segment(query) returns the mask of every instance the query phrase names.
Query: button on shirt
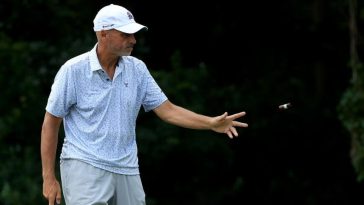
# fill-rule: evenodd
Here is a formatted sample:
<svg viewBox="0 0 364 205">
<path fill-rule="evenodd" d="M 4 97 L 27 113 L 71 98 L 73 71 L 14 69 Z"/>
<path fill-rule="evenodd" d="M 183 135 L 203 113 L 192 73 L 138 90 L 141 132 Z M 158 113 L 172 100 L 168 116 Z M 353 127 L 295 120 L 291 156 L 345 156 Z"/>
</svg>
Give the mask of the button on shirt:
<svg viewBox="0 0 364 205">
<path fill-rule="evenodd" d="M 59 70 L 54 80 L 45 110 L 55 116 L 63 118 L 63 123 L 65 132 L 65 136 L 60 159 L 77 159 L 88 163 L 96 167 L 116 173 L 130 175 L 139 174 L 135 128 L 137 116 L 141 107 L 147 112 L 157 107 L 168 99 L 151 75 L 146 66 L 141 60 L 131 56 L 124 56 L 119 59 L 113 79 L 109 79 L 109 77 L 100 65 L 96 52 L 97 43 L 91 51 L 78 56 L 66 62 Z"/>
</svg>

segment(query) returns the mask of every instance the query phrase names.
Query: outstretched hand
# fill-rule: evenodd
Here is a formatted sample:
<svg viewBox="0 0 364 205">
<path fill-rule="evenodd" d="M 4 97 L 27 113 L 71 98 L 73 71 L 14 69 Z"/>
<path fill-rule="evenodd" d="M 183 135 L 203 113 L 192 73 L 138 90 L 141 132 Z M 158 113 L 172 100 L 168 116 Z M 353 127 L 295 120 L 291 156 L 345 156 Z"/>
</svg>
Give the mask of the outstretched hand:
<svg viewBox="0 0 364 205">
<path fill-rule="evenodd" d="M 234 121 L 238 118 L 245 116 L 246 112 L 242 112 L 231 115 L 227 115 L 229 114 L 226 112 L 225 113 L 219 116 L 213 118 L 212 123 L 212 130 L 219 133 L 224 133 L 228 135 L 230 137 L 229 138 L 233 139 L 235 137 L 233 136 L 238 137 L 238 133 L 236 129 L 236 127 L 248 127 L 248 124 L 237 121 Z"/>
</svg>

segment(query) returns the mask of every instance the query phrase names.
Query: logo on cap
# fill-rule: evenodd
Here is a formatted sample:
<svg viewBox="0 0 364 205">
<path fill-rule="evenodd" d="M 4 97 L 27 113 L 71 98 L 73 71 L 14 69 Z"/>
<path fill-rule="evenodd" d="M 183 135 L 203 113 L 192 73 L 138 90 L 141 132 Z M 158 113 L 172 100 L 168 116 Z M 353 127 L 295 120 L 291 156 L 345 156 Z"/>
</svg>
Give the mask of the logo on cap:
<svg viewBox="0 0 364 205">
<path fill-rule="evenodd" d="M 131 11 L 130 13 L 128 10 L 127 15 L 130 20 L 133 19 L 133 14 L 132 16 Z"/>
<path fill-rule="evenodd" d="M 102 28 L 106 28 L 114 26 L 114 24 L 110 24 L 106 25 L 102 25 Z"/>
</svg>

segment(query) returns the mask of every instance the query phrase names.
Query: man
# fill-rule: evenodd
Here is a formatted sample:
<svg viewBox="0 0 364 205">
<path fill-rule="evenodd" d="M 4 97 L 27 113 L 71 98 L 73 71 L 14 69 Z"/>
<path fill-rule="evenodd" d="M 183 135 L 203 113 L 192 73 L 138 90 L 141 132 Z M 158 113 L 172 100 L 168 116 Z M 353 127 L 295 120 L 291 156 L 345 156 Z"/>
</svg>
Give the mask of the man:
<svg viewBox="0 0 364 205">
<path fill-rule="evenodd" d="M 225 113 L 219 116 L 211 117 L 195 113 L 170 102 L 155 81 L 142 61 L 130 55 L 136 42 L 133 34 L 147 27 L 135 22 L 132 14 L 123 7 L 111 4 L 101 9 L 97 14 L 94 20 L 94 29 L 98 41 L 92 50 L 69 60 L 61 67 L 56 76 L 48 100 L 41 135 L 41 148 L 43 187 L 43 194 L 50 204 L 61 203 L 61 189 L 60 184 L 55 175 L 55 162 L 59 128 L 63 120 L 65 137 L 60 158 L 61 177 L 63 194 L 66 204 L 71 205 L 109 204 L 116 205 L 145 205 L 145 195 L 139 174 L 135 130 L 137 115 L 142 105 L 146 112 L 152 110 L 160 118 L 166 122 L 179 126 L 192 129 L 204 129 L 226 134 L 231 138 L 238 137 L 237 127 L 248 127 L 246 123 L 234 121 L 238 118 L 244 116 L 245 112 L 229 115 Z"/>
</svg>

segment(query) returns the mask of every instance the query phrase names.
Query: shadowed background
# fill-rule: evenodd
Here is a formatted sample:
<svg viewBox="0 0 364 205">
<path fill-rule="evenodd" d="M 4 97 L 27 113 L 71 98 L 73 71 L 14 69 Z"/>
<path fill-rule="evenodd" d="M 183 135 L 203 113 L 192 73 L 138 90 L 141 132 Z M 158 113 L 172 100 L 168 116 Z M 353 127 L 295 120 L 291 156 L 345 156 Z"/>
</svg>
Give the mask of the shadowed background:
<svg viewBox="0 0 364 205">
<path fill-rule="evenodd" d="M 54 76 L 62 64 L 68 59 L 91 49 L 96 42 L 92 21 L 98 10 L 109 3 L 120 4 L 132 12 L 137 22 L 148 26 L 148 31 L 136 33 L 137 43 L 133 55 L 143 60 L 161 87 L 172 102 L 197 112 L 212 116 L 221 114 L 227 110 L 230 114 L 246 110 L 247 115 L 239 120 L 249 123 L 249 128 L 239 130 L 239 138 L 230 141 L 227 136 L 209 131 L 189 130 L 165 124 L 152 113 L 141 111 L 138 119 L 137 134 L 141 175 L 147 198 L 147 205 L 195 205 L 256 204 L 325 205 L 359 204 L 364 202 L 363 194 L 364 186 L 358 180 L 350 158 L 350 135 L 338 119 L 337 106 L 351 79 L 349 43 L 349 17 L 347 1 L 337 0 L 326 1 L 316 0 L 249 1 L 245 2 L 225 1 L 173 1 L 163 3 L 143 0 L 123 1 L 47 0 L 21 1 L 3 0 L 0 4 L 0 156 L 2 162 L 0 169 L 0 204 L 7 205 L 30 204 L 47 204 L 42 196 L 42 186 L 40 152 L 40 132 L 47 99 Z M 358 2 L 358 27 L 360 32 L 364 27 L 364 2 Z M 279 104 L 291 102 L 293 107 L 282 112 L 277 109 Z M 359 36 L 359 58 L 363 46 Z"/>
</svg>

